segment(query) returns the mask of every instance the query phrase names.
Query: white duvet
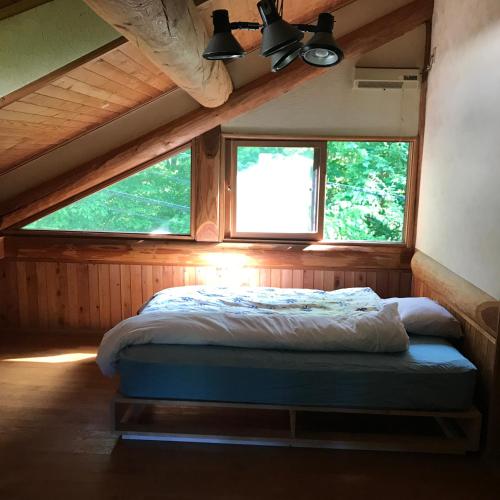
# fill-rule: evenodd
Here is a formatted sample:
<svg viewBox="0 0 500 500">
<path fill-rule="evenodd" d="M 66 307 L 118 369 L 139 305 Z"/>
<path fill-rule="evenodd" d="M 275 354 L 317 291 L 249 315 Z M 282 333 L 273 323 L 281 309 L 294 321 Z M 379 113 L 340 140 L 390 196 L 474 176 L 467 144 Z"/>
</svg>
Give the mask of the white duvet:
<svg viewBox="0 0 500 500">
<path fill-rule="evenodd" d="M 156 294 L 136 316 L 126 319 L 107 332 L 103 338 L 96 361 L 105 375 L 113 376 L 120 351 L 128 346 L 140 344 L 165 344 L 206 345 L 251 348 L 323 351 L 395 352 L 407 350 L 409 339 L 399 316 L 397 303 L 384 303 L 370 288 L 355 288 L 326 292 L 318 290 L 266 288 L 238 288 L 193 286 L 167 289 Z"/>
</svg>

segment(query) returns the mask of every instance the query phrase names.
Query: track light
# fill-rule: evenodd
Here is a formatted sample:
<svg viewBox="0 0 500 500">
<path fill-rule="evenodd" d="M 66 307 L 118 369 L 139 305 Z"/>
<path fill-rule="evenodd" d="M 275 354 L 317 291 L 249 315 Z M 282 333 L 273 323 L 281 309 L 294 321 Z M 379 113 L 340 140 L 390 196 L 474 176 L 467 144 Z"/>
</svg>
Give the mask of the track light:
<svg viewBox="0 0 500 500">
<path fill-rule="evenodd" d="M 212 37 L 203 54 L 204 59 L 213 60 L 231 59 L 243 57 L 246 54 L 244 50 L 232 34 L 229 19 L 229 15 L 227 10 L 215 10 L 212 15 L 213 19 L 214 32 Z"/>
<path fill-rule="evenodd" d="M 304 46 L 301 51 L 301 58 L 307 63 L 314 66 L 323 67 L 333 66 L 339 63 L 343 58 L 343 52 L 337 45 L 333 37 L 333 29 L 334 19 L 332 15 L 328 13 L 321 13 L 318 18 L 316 32 L 309 41 Z"/>
<path fill-rule="evenodd" d="M 302 44 L 300 42 L 296 42 L 290 45 L 271 55 L 271 63 L 272 71 L 276 72 L 286 67 L 298 57 L 300 52 L 302 48 Z"/>
<path fill-rule="evenodd" d="M 261 0 L 256 4 L 263 22 L 262 37 L 261 54 L 266 57 L 271 55 L 279 51 L 285 47 L 301 40 L 304 36 L 302 32 L 282 19 L 277 10 L 274 0 Z"/>
<path fill-rule="evenodd" d="M 233 35 L 231 30 L 261 30 L 262 34 L 261 54 L 266 57 L 271 57 L 271 67 L 273 72 L 279 71 L 287 66 L 300 55 L 303 61 L 312 66 L 325 67 L 334 66 L 342 61 L 344 54 L 337 44 L 333 36 L 334 17 L 328 13 L 320 13 L 316 25 L 304 24 L 290 24 L 283 20 L 282 16 L 283 8 L 283 0 L 278 11 L 278 0 L 260 0 L 256 5 L 263 23 L 253 22 L 230 22 L 227 10 L 213 10 L 213 17 L 214 33 L 203 54 L 204 58 L 212 60 L 223 60 L 243 57 L 246 53 Z M 305 32 L 310 32 L 314 34 L 304 46 L 301 42 Z"/>
</svg>

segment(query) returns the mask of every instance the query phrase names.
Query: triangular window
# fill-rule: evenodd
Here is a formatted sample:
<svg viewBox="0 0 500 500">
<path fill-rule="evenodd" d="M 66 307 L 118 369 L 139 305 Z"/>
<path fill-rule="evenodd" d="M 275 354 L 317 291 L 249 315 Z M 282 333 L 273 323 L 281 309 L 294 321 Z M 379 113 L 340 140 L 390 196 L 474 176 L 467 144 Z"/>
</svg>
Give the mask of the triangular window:
<svg viewBox="0 0 500 500">
<path fill-rule="evenodd" d="M 191 150 L 189 149 L 161 161 L 145 169 L 35 221 L 22 228 L 30 230 L 73 231 L 88 232 L 165 234 L 186 235 L 191 234 Z"/>
</svg>

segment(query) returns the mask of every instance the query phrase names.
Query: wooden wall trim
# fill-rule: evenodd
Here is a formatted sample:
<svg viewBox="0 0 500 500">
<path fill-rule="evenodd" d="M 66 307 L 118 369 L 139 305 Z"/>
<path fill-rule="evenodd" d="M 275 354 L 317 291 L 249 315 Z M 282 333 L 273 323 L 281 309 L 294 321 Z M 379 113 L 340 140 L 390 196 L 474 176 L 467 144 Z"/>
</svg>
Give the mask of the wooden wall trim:
<svg viewBox="0 0 500 500">
<path fill-rule="evenodd" d="M 220 228 L 220 197 L 221 151 L 222 145 L 221 128 L 217 127 L 193 140 L 193 170 L 196 181 L 195 186 L 194 221 L 194 236 L 196 241 L 205 242 L 219 242 Z"/>
<path fill-rule="evenodd" d="M 422 79 L 420 92 L 418 125 L 417 144 L 417 152 L 415 153 L 414 186 L 414 197 L 411 205 L 413 225 L 410 232 L 407 233 L 407 237 L 410 244 L 414 247 L 416 240 L 420 187 L 423 154 L 425 130 L 428 78 L 430 69 L 431 59 L 432 23 L 430 20 L 425 22 L 426 32 L 426 39 L 424 61 L 424 68 L 422 74 Z"/>
<path fill-rule="evenodd" d="M 147 264 L 226 267 L 226 262 L 237 261 L 241 266 L 260 267 L 318 269 L 326 267 L 333 269 L 394 269 L 409 270 L 412 252 L 403 247 L 383 246 L 376 247 L 303 245 L 282 243 L 212 243 L 145 240 L 103 239 L 60 237 L 6 236 L 6 258 L 18 261 L 42 261 Z"/>
<path fill-rule="evenodd" d="M 417 251 L 411 262 L 411 267 L 415 278 L 424 282 L 447 303 L 452 305 L 466 315 L 490 335 L 497 339 L 498 333 L 498 324 L 500 312 L 500 302 L 445 267 L 422 252 Z"/>
<path fill-rule="evenodd" d="M 486 455 L 498 457 L 500 454 L 500 342 L 496 342 L 495 360 L 493 368 L 493 379 L 489 403 L 489 414 L 487 435 L 488 439 L 486 447 Z M 500 316 L 498 320 L 497 330 L 500 334 Z"/>
<path fill-rule="evenodd" d="M 265 75 L 235 91 L 224 105 L 214 109 L 198 109 L 100 157 L 17 197 L 3 206 L 1 210 L 4 215 L 0 224 L 0 230 L 10 228 L 50 208 L 57 208 L 69 200 L 105 181 L 138 166 L 183 144 L 217 126 L 288 92 L 308 81 L 325 73 L 329 68 L 316 68 L 303 64 L 293 64 L 280 72 Z M 346 58 L 355 58 L 405 34 L 432 17 L 433 7 L 433 0 L 416 0 L 342 37 L 338 41 L 344 52 Z"/>
<path fill-rule="evenodd" d="M 94 60 L 128 42 L 128 40 L 124 37 L 119 37 L 110 42 L 81 57 L 74 60 L 69 63 L 18 89 L 0 98 L 0 108 L 4 107 L 30 94 L 56 80 L 65 74 L 89 62 Z"/>
</svg>

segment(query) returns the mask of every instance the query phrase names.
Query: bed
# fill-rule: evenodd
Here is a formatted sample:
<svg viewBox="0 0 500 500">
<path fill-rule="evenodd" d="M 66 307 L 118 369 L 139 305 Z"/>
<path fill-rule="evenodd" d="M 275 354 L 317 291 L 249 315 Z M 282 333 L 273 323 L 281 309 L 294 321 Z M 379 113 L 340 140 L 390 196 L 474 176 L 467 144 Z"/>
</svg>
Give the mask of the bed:
<svg viewBox="0 0 500 500">
<path fill-rule="evenodd" d="M 156 439 L 327 447 L 449 452 L 464 452 L 478 447 L 481 416 L 473 405 L 477 371 L 475 366 L 461 354 L 449 339 L 430 335 L 407 335 L 403 324 L 393 331 L 386 344 L 380 337 L 375 345 L 363 344 L 367 352 L 357 352 L 357 348 L 308 349 L 309 343 L 283 349 L 281 335 L 276 345 L 263 344 L 265 348 L 235 343 L 232 335 L 211 345 L 197 336 L 193 345 L 184 345 L 175 333 L 190 324 L 182 325 L 177 317 L 171 328 L 174 334 L 166 339 L 156 337 L 157 324 L 128 327 L 131 332 L 115 334 L 113 357 L 104 345 L 102 368 L 119 372 L 120 391 L 114 402 L 114 429 L 124 437 L 130 439 Z M 152 298 L 140 312 L 144 318 L 173 307 L 176 302 L 187 308 L 186 318 L 198 311 L 201 304 L 194 304 L 192 299 L 201 289 L 191 286 L 191 290 L 168 291 Z M 234 290 L 205 289 L 201 291 L 208 310 L 215 302 L 255 308 L 255 304 L 268 303 L 259 296 L 235 294 Z M 360 319 L 379 303 L 370 290 L 341 293 L 342 310 L 360 311 Z M 289 291 L 266 289 L 273 297 L 273 317 L 277 303 L 291 308 Z M 302 293 L 319 293 L 311 307 L 322 311 L 330 297 L 319 291 Z M 344 431 L 361 416 L 371 416 L 359 424 L 365 435 Z M 384 417 L 385 434 L 367 432 L 368 426 Z M 419 428 L 415 435 L 394 431 L 403 420 L 412 428 Z M 238 315 L 248 320 L 248 311 Z M 368 307 L 360 306 L 358 297 Z"/>
<path fill-rule="evenodd" d="M 408 351 L 397 353 L 300 352 L 204 346 L 158 345 L 141 345 L 128 347 L 119 353 L 120 393 L 128 397 L 265 404 L 275 404 L 289 406 L 330 406 L 375 409 L 466 410 L 472 407 L 476 373 L 475 366 L 444 338 L 413 336 Z"/>
</svg>

